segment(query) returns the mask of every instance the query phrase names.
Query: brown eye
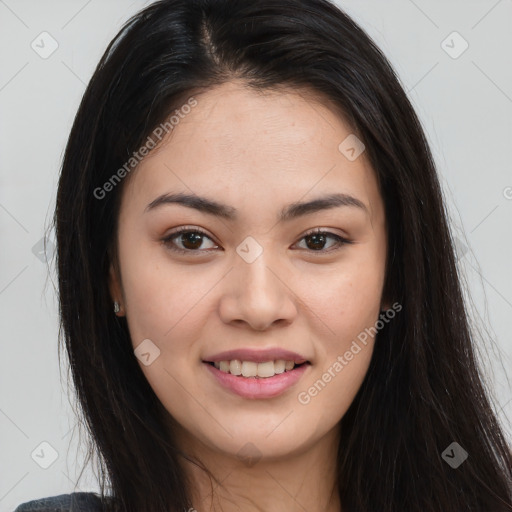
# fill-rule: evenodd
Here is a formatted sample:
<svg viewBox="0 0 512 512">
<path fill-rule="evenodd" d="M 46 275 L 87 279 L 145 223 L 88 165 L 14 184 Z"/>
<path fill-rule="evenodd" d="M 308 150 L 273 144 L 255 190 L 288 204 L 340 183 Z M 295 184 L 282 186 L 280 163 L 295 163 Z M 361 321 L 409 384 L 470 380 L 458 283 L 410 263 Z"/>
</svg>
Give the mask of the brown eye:
<svg viewBox="0 0 512 512">
<path fill-rule="evenodd" d="M 306 248 L 311 250 L 311 252 L 319 252 L 324 253 L 334 251 L 338 249 L 347 244 L 353 243 L 352 242 L 334 233 L 320 230 L 321 229 L 317 229 L 313 231 L 308 233 L 300 240 L 306 240 Z M 337 242 L 334 245 L 336 249 L 325 249 L 325 246 L 329 238 L 333 239 Z"/>
<path fill-rule="evenodd" d="M 186 249 L 199 249 L 202 243 L 202 239 L 203 235 L 195 232 L 186 232 L 181 234 L 182 243 Z"/>
<path fill-rule="evenodd" d="M 182 253 L 199 253 L 206 252 L 200 248 L 204 242 L 204 238 L 211 240 L 211 238 L 202 231 L 196 228 L 193 229 L 189 228 L 180 228 L 180 229 L 161 240 L 170 250 Z M 181 243 L 182 247 L 176 245 L 177 243 Z"/>
</svg>

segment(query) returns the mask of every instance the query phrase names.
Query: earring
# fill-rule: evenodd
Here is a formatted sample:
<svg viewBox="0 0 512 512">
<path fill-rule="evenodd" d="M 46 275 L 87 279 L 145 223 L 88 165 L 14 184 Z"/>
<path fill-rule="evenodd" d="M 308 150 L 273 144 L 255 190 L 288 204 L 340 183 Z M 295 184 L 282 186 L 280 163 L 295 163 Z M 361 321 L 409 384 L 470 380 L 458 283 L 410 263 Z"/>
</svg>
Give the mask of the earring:
<svg viewBox="0 0 512 512">
<path fill-rule="evenodd" d="M 117 313 L 120 311 L 120 307 L 118 302 L 116 300 L 114 303 L 114 312 Z"/>
</svg>

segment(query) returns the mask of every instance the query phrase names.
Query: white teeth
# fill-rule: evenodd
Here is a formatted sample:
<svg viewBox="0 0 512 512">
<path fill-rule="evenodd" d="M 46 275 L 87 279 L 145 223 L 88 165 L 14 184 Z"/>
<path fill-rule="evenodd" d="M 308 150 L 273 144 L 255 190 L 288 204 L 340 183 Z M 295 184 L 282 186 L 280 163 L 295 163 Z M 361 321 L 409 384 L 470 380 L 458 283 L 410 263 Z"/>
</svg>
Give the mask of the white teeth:
<svg viewBox="0 0 512 512">
<path fill-rule="evenodd" d="M 233 360 L 231 361 L 226 361 L 214 362 L 214 367 L 226 373 L 230 373 L 237 376 L 267 378 L 291 370 L 295 367 L 295 363 L 292 361 L 278 360 L 259 363 L 247 361 Z"/>
<path fill-rule="evenodd" d="M 258 363 L 253 362 L 249 362 L 244 361 L 242 364 L 241 368 L 242 374 L 244 377 L 253 377 L 257 376 L 258 372 Z"/>
<path fill-rule="evenodd" d="M 229 364 L 229 369 L 230 373 L 237 376 L 242 374 L 242 365 L 240 361 L 238 360 L 232 360 Z"/>
<path fill-rule="evenodd" d="M 262 377 L 263 378 L 267 377 L 271 377 L 275 375 L 274 366 L 274 362 L 272 361 L 268 361 L 270 362 L 259 363 L 257 366 L 257 373 L 258 377 Z"/>
<path fill-rule="evenodd" d="M 284 372 L 286 368 L 286 362 L 283 360 L 277 360 L 275 361 L 274 362 L 274 371 L 276 374 L 280 374 Z"/>
</svg>

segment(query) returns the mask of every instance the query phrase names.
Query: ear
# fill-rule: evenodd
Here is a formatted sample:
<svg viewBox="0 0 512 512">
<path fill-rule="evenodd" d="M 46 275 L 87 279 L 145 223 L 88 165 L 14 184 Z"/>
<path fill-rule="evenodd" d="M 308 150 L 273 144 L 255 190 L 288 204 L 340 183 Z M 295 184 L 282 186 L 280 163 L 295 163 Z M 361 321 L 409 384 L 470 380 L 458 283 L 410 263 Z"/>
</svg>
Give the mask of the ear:
<svg viewBox="0 0 512 512">
<path fill-rule="evenodd" d="M 116 301 L 119 305 L 120 311 L 114 314 L 118 316 L 124 316 L 124 295 L 122 289 L 120 275 L 119 271 L 115 264 L 111 263 L 110 265 L 108 285 L 110 294 L 112 299 L 112 304 Z"/>
</svg>

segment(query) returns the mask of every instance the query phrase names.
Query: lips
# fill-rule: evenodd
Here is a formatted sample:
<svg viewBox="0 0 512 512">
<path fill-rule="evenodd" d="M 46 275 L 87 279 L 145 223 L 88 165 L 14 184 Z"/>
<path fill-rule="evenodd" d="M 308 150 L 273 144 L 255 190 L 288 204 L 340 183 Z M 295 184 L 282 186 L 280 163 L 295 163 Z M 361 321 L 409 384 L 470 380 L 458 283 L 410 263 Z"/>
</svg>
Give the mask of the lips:
<svg viewBox="0 0 512 512">
<path fill-rule="evenodd" d="M 266 399 L 277 397 L 296 384 L 309 369 L 312 363 L 302 354 L 276 347 L 267 349 L 255 349 L 243 348 L 226 351 L 206 356 L 203 360 L 204 366 L 217 383 L 230 392 L 247 399 Z"/>
<path fill-rule="evenodd" d="M 279 348 L 263 349 L 241 349 L 243 348 L 221 352 L 204 358 L 203 361 L 209 363 L 213 363 L 223 361 L 230 361 L 234 360 L 245 361 L 260 363 L 277 360 L 293 361 L 297 365 L 307 362 L 310 362 L 305 356 L 291 351 Z"/>
<path fill-rule="evenodd" d="M 266 378 L 236 376 L 218 369 L 211 363 L 204 362 L 203 365 L 205 369 L 222 388 L 229 392 L 245 399 L 269 399 L 277 397 L 294 387 L 300 381 L 304 374 L 310 370 L 310 364 L 304 364 L 297 366 L 291 370 Z"/>
</svg>

